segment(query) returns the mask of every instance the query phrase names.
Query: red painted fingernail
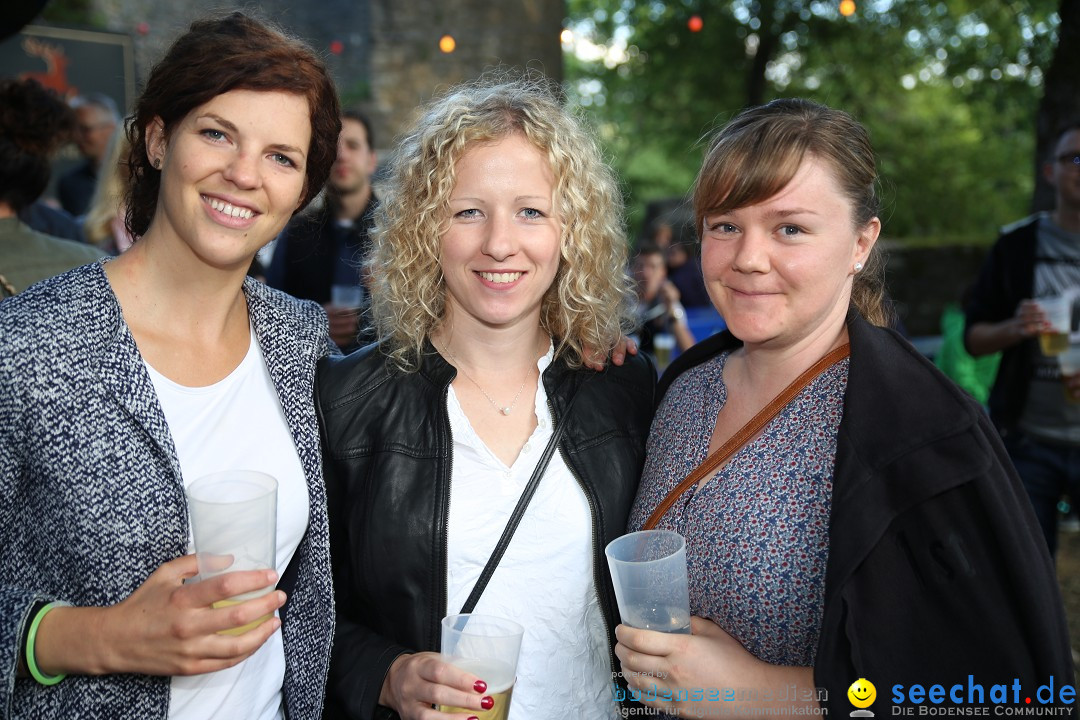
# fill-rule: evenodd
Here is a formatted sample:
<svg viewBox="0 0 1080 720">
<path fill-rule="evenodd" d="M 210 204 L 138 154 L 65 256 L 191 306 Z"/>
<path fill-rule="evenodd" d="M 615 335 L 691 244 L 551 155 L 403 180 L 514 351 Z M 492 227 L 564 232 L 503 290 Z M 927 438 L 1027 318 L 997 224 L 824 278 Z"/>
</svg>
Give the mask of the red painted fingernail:
<svg viewBox="0 0 1080 720">
<path fill-rule="evenodd" d="M 494 706 L 494 702 L 493 698 L 489 696 L 486 696 L 481 699 L 481 703 L 482 709 L 486 710 L 490 710 Z"/>
<path fill-rule="evenodd" d="M 479 718 L 475 716 L 471 716 L 467 719 L 470 720 L 479 720 Z"/>
<path fill-rule="evenodd" d="M 482 693 L 486 691 L 488 685 L 482 680 L 477 680 L 473 686 L 474 690 L 478 693 Z"/>
</svg>

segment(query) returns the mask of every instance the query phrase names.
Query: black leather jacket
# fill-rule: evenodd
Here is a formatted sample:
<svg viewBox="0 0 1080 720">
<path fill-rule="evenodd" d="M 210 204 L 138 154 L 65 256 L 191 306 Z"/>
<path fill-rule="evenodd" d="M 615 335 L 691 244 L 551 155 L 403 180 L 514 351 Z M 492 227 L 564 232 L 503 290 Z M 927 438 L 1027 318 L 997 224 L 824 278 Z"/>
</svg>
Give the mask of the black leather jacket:
<svg viewBox="0 0 1080 720">
<path fill-rule="evenodd" d="M 446 404 L 448 388 L 457 373 L 428 343 L 420 371 L 405 374 L 388 364 L 376 345 L 320 364 L 316 400 L 323 436 L 338 619 L 327 692 L 327 716 L 367 720 L 397 716 L 377 703 L 386 671 L 401 653 L 440 649 L 440 620 L 452 609 L 447 609 L 447 524 L 453 444 Z M 595 581 L 613 649 L 618 612 L 603 550 L 609 541 L 623 534 L 644 461 L 645 443 L 653 414 L 656 371 L 644 356 L 629 356 L 622 367 L 609 366 L 605 371 L 574 370 L 558 359 L 544 372 L 543 380 L 555 421 L 569 423 L 558 450 L 586 493 L 592 516 Z M 564 411 L 573 394 L 579 394 L 568 418 Z M 612 668 L 619 667 L 612 652 Z"/>
</svg>

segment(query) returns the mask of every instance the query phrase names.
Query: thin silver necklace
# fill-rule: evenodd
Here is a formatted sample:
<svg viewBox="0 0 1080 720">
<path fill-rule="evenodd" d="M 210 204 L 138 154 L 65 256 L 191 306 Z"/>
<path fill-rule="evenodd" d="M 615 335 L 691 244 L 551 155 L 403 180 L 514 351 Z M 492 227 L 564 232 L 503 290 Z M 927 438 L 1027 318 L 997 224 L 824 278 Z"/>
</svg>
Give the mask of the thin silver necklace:
<svg viewBox="0 0 1080 720">
<path fill-rule="evenodd" d="M 531 377 L 532 369 L 530 368 L 513 399 L 512 403 L 508 406 L 500 406 L 474 378 L 468 373 L 460 362 L 452 352 L 447 343 L 444 348 L 448 356 L 453 362 L 456 368 L 460 370 L 482 393 L 492 406 L 504 416 L 510 415 L 516 405 L 519 398 L 528 379 Z"/>
</svg>

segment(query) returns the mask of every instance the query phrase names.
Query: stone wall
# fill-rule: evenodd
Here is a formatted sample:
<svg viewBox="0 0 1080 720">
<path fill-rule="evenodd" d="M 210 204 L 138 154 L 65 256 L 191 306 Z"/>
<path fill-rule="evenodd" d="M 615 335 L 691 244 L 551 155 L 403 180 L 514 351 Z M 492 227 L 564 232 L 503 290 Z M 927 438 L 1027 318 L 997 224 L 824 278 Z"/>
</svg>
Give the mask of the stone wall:
<svg viewBox="0 0 1080 720">
<path fill-rule="evenodd" d="M 476 77 L 485 70 L 501 66 L 537 69 L 557 81 L 562 78 L 562 52 L 559 38 L 564 17 L 563 0 L 430 0 L 371 0 L 372 24 L 379 31 L 374 34 L 371 81 L 373 90 L 370 106 L 371 113 L 393 136 L 411 121 L 416 108 L 446 86 Z M 457 46 L 452 54 L 443 54 L 438 47 L 438 41 L 445 33 L 454 37 Z M 389 146 L 391 138 L 387 136 L 385 144 L 380 138 L 380 146 Z"/>
</svg>

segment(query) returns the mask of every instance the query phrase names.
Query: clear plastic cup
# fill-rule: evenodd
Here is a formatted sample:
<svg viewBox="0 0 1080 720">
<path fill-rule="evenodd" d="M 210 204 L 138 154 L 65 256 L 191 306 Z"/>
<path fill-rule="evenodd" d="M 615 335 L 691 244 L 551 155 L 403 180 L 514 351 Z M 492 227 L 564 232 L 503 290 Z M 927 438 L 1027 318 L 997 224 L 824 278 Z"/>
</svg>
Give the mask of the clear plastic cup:
<svg viewBox="0 0 1080 720">
<path fill-rule="evenodd" d="M 1068 386 L 1064 385 L 1065 380 L 1069 377 L 1080 373 L 1080 334 L 1072 336 L 1071 342 L 1067 346 L 1063 352 L 1058 355 L 1058 360 L 1062 377 L 1063 387 L 1067 401 L 1071 403 L 1080 403 L 1080 397 L 1075 396 L 1069 392 Z"/>
<path fill-rule="evenodd" d="M 1046 317 L 1047 324 L 1051 326 L 1050 330 L 1039 333 L 1040 347 L 1043 354 L 1049 356 L 1057 355 L 1064 352 L 1069 343 L 1069 335 L 1071 328 L 1071 314 L 1073 298 L 1072 294 L 1067 293 L 1060 295 L 1037 298 L 1035 301 Z"/>
<path fill-rule="evenodd" d="M 186 490 L 187 499 L 200 579 L 206 579 L 228 572 L 248 570 L 274 569 L 276 558 L 276 529 L 277 481 L 270 475 L 254 471 L 224 471 L 197 478 Z M 272 590 L 273 586 L 215 602 L 214 607 L 234 605 L 264 595 Z M 245 626 L 224 631 L 228 634 L 240 634 L 253 628 L 270 616 L 265 616 Z"/>
<path fill-rule="evenodd" d="M 481 711 L 449 706 L 440 706 L 439 711 L 449 713 L 464 712 L 483 720 L 506 720 L 508 716 L 516 674 L 516 669 L 524 628 L 518 623 L 496 616 L 477 614 L 457 614 L 442 619 L 441 648 L 442 659 L 479 677 L 488 684 L 486 695 L 492 697 L 494 704 L 490 710 Z"/>
<path fill-rule="evenodd" d="M 609 543 L 605 550 L 622 621 L 627 626 L 670 633 L 690 634 L 690 618 L 687 573 L 684 538 L 676 532 L 667 530 L 649 530 L 627 534 Z"/>
<path fill-rule="evenodd" d="M 676 346 L 676 339 L 672 334 L 666 333 L 659 333 L 653 336 L 653 345 L 654 355 L 659 369 L 662 370 L 670 364 L 672 357 L 673 351 Z"/>
</svg>

